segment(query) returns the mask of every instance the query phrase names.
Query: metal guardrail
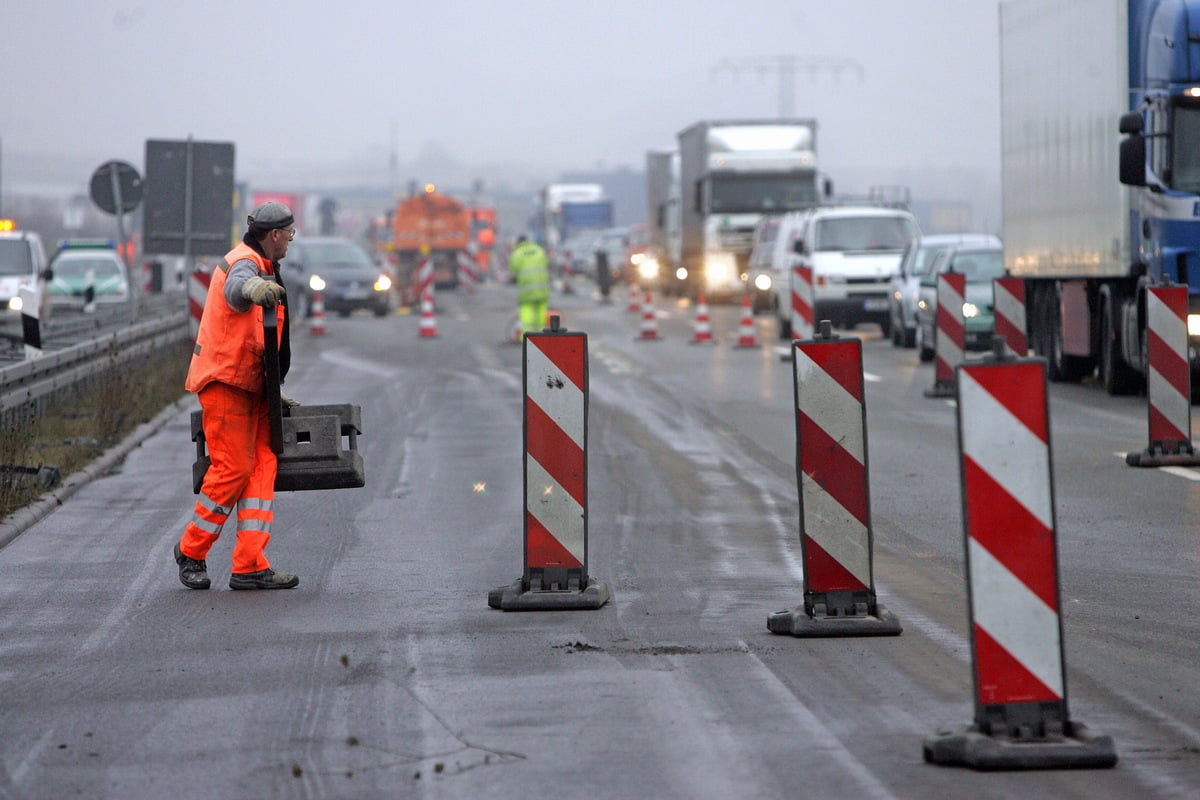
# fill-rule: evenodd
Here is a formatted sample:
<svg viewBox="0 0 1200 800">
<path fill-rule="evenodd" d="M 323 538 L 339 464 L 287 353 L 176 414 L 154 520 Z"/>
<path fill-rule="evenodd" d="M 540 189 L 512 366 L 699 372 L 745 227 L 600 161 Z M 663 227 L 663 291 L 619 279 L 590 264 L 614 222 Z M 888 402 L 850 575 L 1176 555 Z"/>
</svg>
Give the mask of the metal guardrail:
<svg viewBox="0 0 1200 800">
<path fill-rule="evenodd" d="M 163 313 L 150 319 L 107 332 L 83 342 L 0 368 L 0 420 L 7 429 L 17 416 L 42 413 L 47 403 L 102 373 L 122 366 L 168 345 L 190 336 L 189 313 L 186 308 L 168 309 L 164 306 Z M 91 320 L 84 325 L 96 325 L 97 321 Z"/>
</svg>

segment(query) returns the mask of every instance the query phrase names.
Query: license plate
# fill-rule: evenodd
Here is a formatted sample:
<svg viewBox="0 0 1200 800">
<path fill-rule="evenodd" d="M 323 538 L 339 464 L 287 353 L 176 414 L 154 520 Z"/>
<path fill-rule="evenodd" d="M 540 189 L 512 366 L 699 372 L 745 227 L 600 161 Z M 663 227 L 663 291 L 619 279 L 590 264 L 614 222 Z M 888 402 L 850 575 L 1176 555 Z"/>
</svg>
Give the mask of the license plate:
<svg viewBox="0 0 1200 800">
<path fill-rule="evenodd" d="M 363 289 L 350 289 L 345 291 L 344 298 L 348 300 L 360 300 L 365 299 L 369 296 L 367 290 Z"/>
<path fill-rule="evenodd" d="M 863 307 L 865 311 L 882 311 L 888 309 L 888 302 L 887 298 L 872 298 L 864 300 Z"/>
</svg>

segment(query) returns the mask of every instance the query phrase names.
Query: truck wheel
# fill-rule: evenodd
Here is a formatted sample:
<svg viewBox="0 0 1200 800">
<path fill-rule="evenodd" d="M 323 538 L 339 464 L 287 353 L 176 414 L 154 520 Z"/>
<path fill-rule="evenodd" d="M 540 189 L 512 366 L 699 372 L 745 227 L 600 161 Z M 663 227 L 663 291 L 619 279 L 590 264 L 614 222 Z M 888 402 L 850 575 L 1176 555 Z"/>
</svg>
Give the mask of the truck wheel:
<svg viewBox="0 0 1200 800">
<path fill-rule="evenodd" d="M 1036 295 L 1035 310 L 1037 324 L 1035 330 L 1037 334 L 1034 345 L 1035 352 L 1047 359 L 1047 379 L 1056 382 L 1078 382 L 1095 367 L 1090 358 L 1066 355 L 1064 351 L 1056 287 L 1049 285 Z"/>
<path fill-rule="evenodd" d="M 1112 396 L 1135 394 L 1141 389 L 1142 377 L 1123 360 L 1120 344 L 1117 338 L 1120 326 L 1116 324 L 1117 315 L 1112 298 L 1104 302 L 1101 319 L 1101 336 L 1100 377 L 1105 390 Z"/>
</svg>

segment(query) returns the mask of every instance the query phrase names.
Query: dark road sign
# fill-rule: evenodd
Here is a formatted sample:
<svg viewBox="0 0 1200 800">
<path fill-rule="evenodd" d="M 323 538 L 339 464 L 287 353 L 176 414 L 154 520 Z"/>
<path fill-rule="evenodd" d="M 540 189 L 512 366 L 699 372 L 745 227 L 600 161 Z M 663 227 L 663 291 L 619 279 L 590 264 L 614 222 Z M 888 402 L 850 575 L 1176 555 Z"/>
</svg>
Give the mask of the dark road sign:
<svg viewBox="0 0 1200 800">
<path fill-rule="evenodd" d="M 136 169 L 126 161 L 112 160 L 101 165 L 93 174 L 90 185 L 90 196 L 99 208 L 110 214 L 117 214 L 117 193 L 119 193 L 121 213 L 127 213 L 137 208 L 143 198 L 143 187 L 142 178 Z"/>
</svg>

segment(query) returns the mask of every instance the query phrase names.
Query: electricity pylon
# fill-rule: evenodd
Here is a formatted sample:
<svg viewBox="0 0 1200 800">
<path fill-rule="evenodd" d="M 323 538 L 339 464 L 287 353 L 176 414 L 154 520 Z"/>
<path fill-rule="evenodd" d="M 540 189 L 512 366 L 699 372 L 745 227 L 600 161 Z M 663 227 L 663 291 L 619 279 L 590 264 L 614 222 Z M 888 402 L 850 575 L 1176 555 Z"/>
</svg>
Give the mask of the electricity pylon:
<svg viewBox="0 0 1200 800">
<path fill-rule="evenodd" d="M 819 72 L 828 71 L 833 73 L 835 80 L 840 80 L 843 73 L 849 71 L 856 74 L 860 83 L 863 77 L 863 67 L 852 58 L 818 57 L 809 57 L 786 54 L 782 55 L 738 58 L 727 58 L 711 69 L 710 78 L 714 79 L 721 73 L 727 71 L 736 77 L 746 72 L 757 72 L 760 76 L 774 74 L 779 81 L 779 117 L 791 118 L 795 110 L 795 80 L 798 73 L 805 73 L 814 80 Z"/>
</svg>

